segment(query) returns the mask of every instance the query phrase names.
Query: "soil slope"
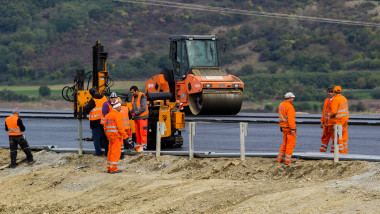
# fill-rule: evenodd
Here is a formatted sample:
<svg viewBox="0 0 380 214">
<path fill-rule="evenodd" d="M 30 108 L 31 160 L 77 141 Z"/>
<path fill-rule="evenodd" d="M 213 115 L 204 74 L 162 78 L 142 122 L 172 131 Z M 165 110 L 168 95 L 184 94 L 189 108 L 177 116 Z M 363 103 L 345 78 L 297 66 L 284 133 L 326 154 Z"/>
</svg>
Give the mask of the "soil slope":
<svg viewBox="0 0 380 214">
<path fill-rule="evenodd" d="M 162 156 L 158 158 L 151 154 L 128 156 L 120 162 L 119 168 L 124 172 L 117 174 L 108 174 L 105 169 L 106 161 L 105 157 L 97 157 L 90 155 L 79 156 L 72 153 L 58 153 L 41 151 L 34 154 L 36 163 L 30 167 L 24 162 L 14 169 L 6 168 L 0 172 L 0 213 L 293 213 L 377 213 L 380 206 L 380 188 L 379 163 L 372 163 L 357 161 L 340 162 L 336 164 L 327 160 L 314 161 L 306 160 L 299 160 L 291 166 L 275 163 L 273 159 L 259 158 L 249 158 L 245 161 L 231 158 L 197 158 L 189 161 L 187 157 L 169 156 Z M 9 163 L 9 150 L 0 149 L 0 165 Z M 19 159 L 25 158 L 20 150 Z"/>
</svg>

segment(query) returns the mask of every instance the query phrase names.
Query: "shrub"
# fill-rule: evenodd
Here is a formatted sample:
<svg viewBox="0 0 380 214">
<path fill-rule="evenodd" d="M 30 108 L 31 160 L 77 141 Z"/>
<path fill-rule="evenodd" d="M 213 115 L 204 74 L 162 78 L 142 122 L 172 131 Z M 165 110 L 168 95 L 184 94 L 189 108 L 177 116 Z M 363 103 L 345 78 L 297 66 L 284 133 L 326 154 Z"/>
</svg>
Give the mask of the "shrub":
<svg viewBox="0 0 380 214">
<path fill-rule="evenodd" d="M 371 94 L 372 98 L 376 99 L 380 99 L 380 87 L 375 87 L 377 88 L 372 89 Z"/>
<path fill-rule="evenodd" d="M 46 97 L 50 96 L 51 92 L 50 88 L 47 86 L 40 86 L 39 91 L 39 95 L 42 97 Z"/>
</svg>

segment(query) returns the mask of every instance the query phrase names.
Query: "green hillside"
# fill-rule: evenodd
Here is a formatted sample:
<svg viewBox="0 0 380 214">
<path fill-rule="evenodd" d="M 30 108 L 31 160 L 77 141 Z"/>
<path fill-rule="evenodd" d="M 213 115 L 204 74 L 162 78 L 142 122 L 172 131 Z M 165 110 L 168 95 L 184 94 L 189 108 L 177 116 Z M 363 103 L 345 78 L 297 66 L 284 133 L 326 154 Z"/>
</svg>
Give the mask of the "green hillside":
<svg viewBox="0 0 380 214">
<path fill-rule="evenodd" d="M 344 90 L 373 90 L 380 85 L 380 28 L 274 18 L 223 13 L 179 8 L 135 4 L 119 1 L 97 0 L 6 0 L 0 6 L 0 85 L 45 85 L 71 83 L 76 68 L 84 68 L 89 71 L 92 65 L 92 47 L 98 39 L 109 53 L 108 57 L 110 75 L 115 80 L 144 80 L 171 65 L 168 58 L 169 44 L 168 35 L 179 34 L 217 34 L 220 39 L 220 64 L 230 73 L 236 75 L 245 82 L 246 90 L 244 96 L 247 101 L 260 101 L 280 98 L 285 91 L 294 91 L 300 101 L 312 102 L 321 100 L 325 95 L 325 87 L 341 84 Z M 263 12 L 379 23 L 379 1 L 309 0 L 202 0 L 178 1 L 179 2 L 215 7 Z"/>
</svg>

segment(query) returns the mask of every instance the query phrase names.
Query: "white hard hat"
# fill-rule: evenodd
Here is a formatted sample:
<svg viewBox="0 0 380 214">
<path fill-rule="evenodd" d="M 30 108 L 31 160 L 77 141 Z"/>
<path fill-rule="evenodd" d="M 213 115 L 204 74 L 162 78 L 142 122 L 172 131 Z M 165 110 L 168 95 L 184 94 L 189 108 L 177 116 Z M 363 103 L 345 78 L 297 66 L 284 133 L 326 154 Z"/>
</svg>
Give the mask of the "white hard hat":
<svg viewBox="0 0 380 214">
<path fill-rule="evenodd" d="M 114 92 L 112 92 L 110 96 L 110 98 L 117 98 L 117 94 Z"/>
<path fill-rule="evenodd" d="M 286 98 L 295 98 L 295 96 L 292 92 L 288 92 L 284 95 L 285 97 Z"/>
<path fill-rule="evenodd" d="M 111 104 L 114 110 L 115 108 L 116 110 L 116 108 L 121 106 L 121 102 L 120 104 L 117 100 L 115 102 Z"/>
</svg>

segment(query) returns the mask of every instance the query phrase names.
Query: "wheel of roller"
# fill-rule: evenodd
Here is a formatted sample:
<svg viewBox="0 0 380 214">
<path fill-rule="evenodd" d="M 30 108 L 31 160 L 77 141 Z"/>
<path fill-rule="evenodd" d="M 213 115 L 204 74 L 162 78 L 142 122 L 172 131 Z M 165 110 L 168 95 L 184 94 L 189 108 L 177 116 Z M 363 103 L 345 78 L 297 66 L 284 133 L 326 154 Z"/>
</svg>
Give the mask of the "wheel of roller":
<svg viewBox="0 0 380 214">
<path fill-rule="evenodd" d="M 192 114 L 197 115 L 201 114 L 222 115 L 235 115 L 240 111 L 242 103 L 242 94 L 236 93 L 199 93 L 195 94 L 189 94 L 189 107 Z"/>
</svg>

